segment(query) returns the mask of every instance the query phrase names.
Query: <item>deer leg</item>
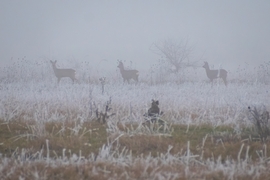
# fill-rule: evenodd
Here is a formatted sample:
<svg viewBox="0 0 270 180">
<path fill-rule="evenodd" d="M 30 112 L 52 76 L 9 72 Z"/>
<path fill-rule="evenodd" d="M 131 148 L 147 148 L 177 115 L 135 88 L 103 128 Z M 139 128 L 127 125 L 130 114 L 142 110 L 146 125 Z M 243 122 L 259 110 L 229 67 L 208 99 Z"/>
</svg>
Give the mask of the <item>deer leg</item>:
<svg viewBox="0 0 270 180">
<path fill-rule="evenodd" d="M 138 76 L 136 79 L 136 84 L 138 84 Z"/>
<path fill-rule="evenodd" d="M 70 78 L 72 81 L 74 85 L 75 78 L 71 77 Z"/>
<path fill-rule="evenodd" d="M 137 75 L 134 79 L 137 83 L 138 81 L 138 77 Z"/>
<path fill-rule="evenodd" d="M 75 78 L 74 77 L 74 82 L 75 82 L 79 83 L 77 79 Z"/>
<path fill-rule="evenodd" d="M 210 79 L 211 87 L 213 87 L 213 79 Z"/>
<path fill-rule="evenodd" d="M 227 83 L 226 78 L 222 78 L 224 82 L 225 86 L 227 86 Z"/>
<path fill-rule="evenodd" d="M 60 82 L 61 78 L 58 78 L 58 85 Z"/>
</svg>

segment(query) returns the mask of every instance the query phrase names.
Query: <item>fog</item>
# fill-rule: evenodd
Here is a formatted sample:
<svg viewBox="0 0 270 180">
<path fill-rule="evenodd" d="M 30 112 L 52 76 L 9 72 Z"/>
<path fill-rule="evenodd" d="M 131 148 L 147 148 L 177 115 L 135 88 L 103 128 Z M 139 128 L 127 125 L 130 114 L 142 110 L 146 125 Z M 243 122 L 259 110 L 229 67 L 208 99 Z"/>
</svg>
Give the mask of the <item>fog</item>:
<svg viewBox="0 0 270 180">
<path fill-rule="evenodd" d="M 212 64 L 219 65 L 228 69 L 244 64 L 258 65 L 270 60 L 270 1 L 237 0 L 219 1 L 210 0 L 204 1 L 183 1 L 143 0 L 131 1 L 127 0 L 115 1 L 60 1 L 48 0 L 44 1 L 28 0 L 1 0 L 0 5 L 0 41 L 1 45 L 0 52 L 1 66 L 24 56 L 30 59 L 38 60 L 42 58 L 55 59 L 62 61 L 69 59 L 93 62 L 93 67 L 95 62 L 105 60 L 111 68 L 116 68 L 117 59 L 132 61 L 138 69 L 148 68 L 161 57 L 150 50 L 152 45 L 168 38 L 178 40 L 188 39 L 189 45 L 193 47 L 193 51 L 190 55 L 190 60 L 202 62 L 207 61 Z"/>
</svg>

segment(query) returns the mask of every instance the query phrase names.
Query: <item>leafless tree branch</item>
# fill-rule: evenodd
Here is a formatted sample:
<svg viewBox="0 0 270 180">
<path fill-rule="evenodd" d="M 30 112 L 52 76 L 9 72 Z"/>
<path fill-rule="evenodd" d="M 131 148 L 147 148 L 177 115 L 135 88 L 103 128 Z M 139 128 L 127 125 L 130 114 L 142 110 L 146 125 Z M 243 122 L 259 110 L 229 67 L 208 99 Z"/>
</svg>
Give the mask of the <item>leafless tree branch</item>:
<svg viewBox="0 0 270 180">
<path fill-rule="evenodd" d="M 196 64 L 198 62 L 191 62 L 189 58 L 193 50 L 193 47 L 188 45 L 188 39 L 183 40 L 179 41 L 175 41 L 171 39 L 167 39 L 158 43 L 154 43 L 150 48 L 151 51 L 165 59 L 165 61 L 166 61 L 174 67 L 174 68 L 173 72 L 177 73 L 178 72 L 183 68 L 190 67 L 197 67 Z"/>
</svg>

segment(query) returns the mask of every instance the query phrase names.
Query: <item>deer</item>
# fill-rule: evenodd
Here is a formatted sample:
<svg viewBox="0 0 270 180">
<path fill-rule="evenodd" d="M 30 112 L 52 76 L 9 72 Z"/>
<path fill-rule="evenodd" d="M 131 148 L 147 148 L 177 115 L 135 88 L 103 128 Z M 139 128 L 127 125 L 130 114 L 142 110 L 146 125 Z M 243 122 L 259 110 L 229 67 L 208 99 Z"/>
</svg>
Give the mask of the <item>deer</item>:
<svg viewBox="0 0 270 180">
<path fill-rule="evenodd" d="M 156 116 L 162 114 L 164 113 L 162 112 L 160 112 L 160 110 L 158 106 L 159 106 L 159 102 L 157 99 L 156 101 L 152 99 L 152 103 L 151 106 L 148 110 L 148 116 Z"/>
<path fill-rule="evenodd" d="M 60 82 L 61 78 L 65 77 L 69 77 L 73 82 L 73 84 L 76 79 L 75 76 L 76 75 L 76 71 L 73 69 L 58 69 L 56 66 L 57 60 L 53 61 L 50 60 L 51 63 L 53 68 L 54 73 L 58 80 L 58 85 Z"/>
<path fill-rule="evenodd" d="M 145 117 L 147 117 L 147 121 L 149 121 L 148 117 L 149 119 L 150 117 L 151 122 L 155 122 L 156 120 L 160 120 L 159 118 L 162 114 L 163 116 L 163 111 L 160 111 L 159 105 L 159 101 L 157 100 L 152 99 L 151 107 L 149 108 L 147 113 L 144 114 Z"/>
<path fill-rule="evenodd" d="M 135 70 L 125 70 L 124 67 L 123 62 L 118 60 L 118 64 L 119 63 L 117 67 L 120 69 L 120 72 L 123 78 L 124 84 L 126 80 L 129 84 L 129 80 L 132 79 L 136 81 L 137 83 L 138 81 L 139 71 Z"/>
<path fill-rule="evenodd" d="M 210 70 L 208 63 L 209 62 L 204 62 L 203 68 L 205 68 L 207 76 L 213 84 L 213 80 L 218 78 L 222 78 L 224 82 L 225 86 L 227 86 L 227 82 L 226 77 L 227 79 L 227 71 L 223 69 L 214 70 Z"/>
</svg>

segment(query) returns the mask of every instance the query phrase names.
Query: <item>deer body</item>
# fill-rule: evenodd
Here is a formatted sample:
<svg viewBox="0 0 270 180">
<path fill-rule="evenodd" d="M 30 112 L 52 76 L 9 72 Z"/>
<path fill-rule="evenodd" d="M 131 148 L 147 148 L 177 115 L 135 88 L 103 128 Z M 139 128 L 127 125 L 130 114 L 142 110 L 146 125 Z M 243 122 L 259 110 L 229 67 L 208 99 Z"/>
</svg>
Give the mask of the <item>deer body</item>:
<svg viewBox="0 0 270 180">
<path fill-rule="evenodd" d="M 210 70 L 209 66 L 207 62 L 203 62 L 205 63 L 203 67 L 204 68 L 205 68 L 207 76 L 210 80 L 212 83 L 214 79 L 218 78 L 222 78 L 223 80 L 225 85 L 227 86 L 227 79 L 226 81 L 227 75 L 227 71 L 223 69 L 215 70 Z"/>
<path fill-rule="evenodd" d="M 54 73 L 58 80 L 58 85 L 59 83 L 61 79 L 61 78 L 65 77 L 69 77 L 73 82 L 73 84 L 76 79 L 75 76 L 76 75 L 76 71 L 73 69 L 58 69 L 56 66 L 56 61 L 57 63 L 56 59 L 53 63 L 53 61 L 50 61 L 52 65 Z"/>
<path fill-rule="evenodd" d="M 156 100 L 152 100 L 152 102 L 151 106 L 148 110 L 148 112 L 143 115 L 147 117 L 147 119 L 145 120 L 153 122 L 160 121 L 162 123 L 164 123 L 164 121 L 159 118 L 162 114 L 163 116 L 163 111 L 160 111 L 159 105 L 159 101 L 158 100 L 154 101 Z"/>
<path fill-rule="evenodd" d="M 160 114 L 160 110 L 158 106 L 159 105 L 159 101 L 157 100 L 158 101 L 152 100 L 152 102 L 151 106 L 148 110 L 148 116 L 156 116 Z"/>
<path fill-rule="evenodd" d="M 126 70 L 125 71 L 124 66 L 122 62 L 123 61 L 119 61 L 119 65 L 117 67 L 119 68 L 124 81 L 125 82 L 126 80 L 129 84 L 129 80 L 132 79 L 136 81 L 137 83 L 138 81 L 139 71 L 135 70 Z"/>
</svg>

